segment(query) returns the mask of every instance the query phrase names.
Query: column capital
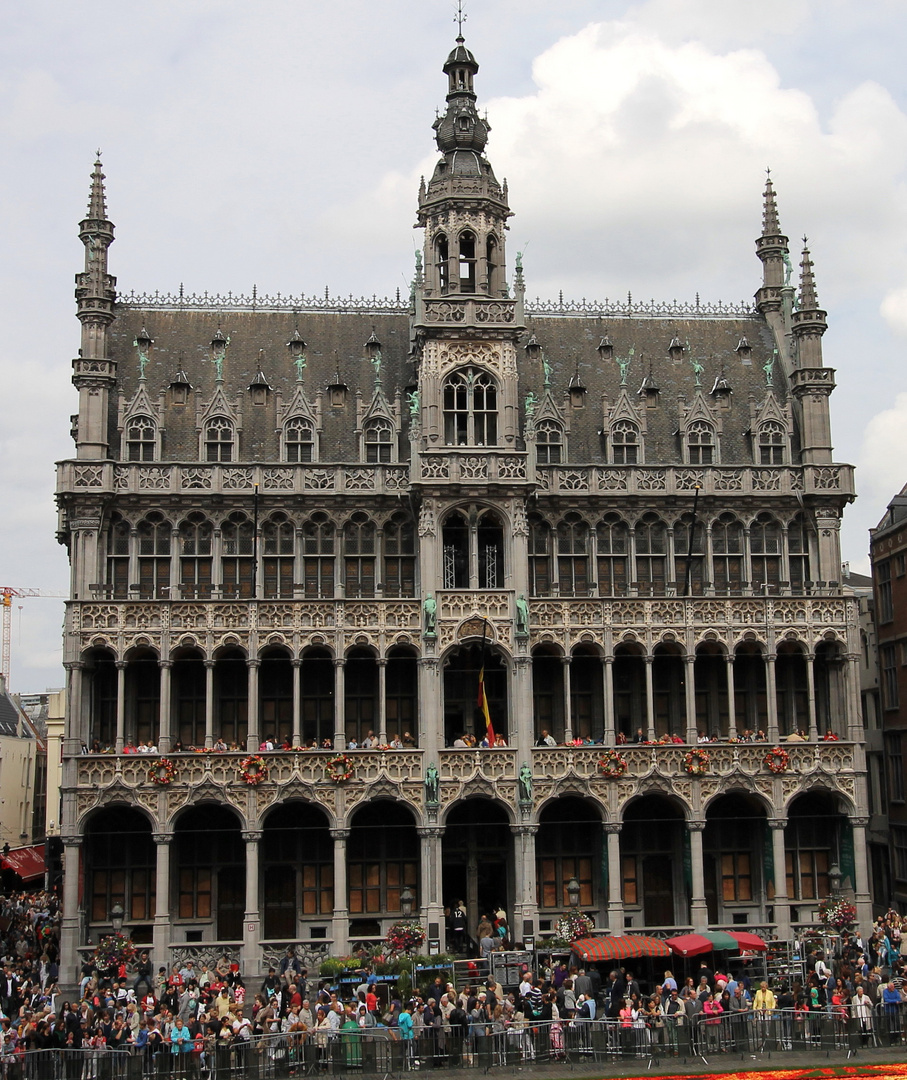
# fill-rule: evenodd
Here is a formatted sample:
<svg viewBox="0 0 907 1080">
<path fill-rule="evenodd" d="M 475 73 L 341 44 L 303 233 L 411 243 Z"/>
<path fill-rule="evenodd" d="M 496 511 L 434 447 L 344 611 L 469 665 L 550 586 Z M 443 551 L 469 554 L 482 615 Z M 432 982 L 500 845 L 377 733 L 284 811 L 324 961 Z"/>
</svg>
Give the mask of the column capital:
<svg viewBox="0 0 907 1080">
<path fill-rule="evenodd" d="M 416 826 L 417 835 L 421 838 L 442 838 L 446 829 L 442 826 Z"/>
<path fill-rule="evenodd" d="M 293 657 L 290 662 L 292 667 L 297 668 L 301 668 L 303 662 L 302 658 L 298 657 Z"/>
<path fill-rule="evenodd" d="M 706 823 L 705 819 L 690 819 L 685 823 L 690 832 L 701 832 L 705 829 Z"/>
<path fill-rule="evenodd" d="M 168 845 L 173 841 L 174 833 L 170 832 L 155 832 L 153 835 L 153 840 L 156 845 Z"/>
<path fill-rule="evenodd" d="M 67 835 L 61 835 L 61 839 L 64 846 L 71 847 L 78 847 L 82 845 L 84 836 L 75 834 L 69 834 Z"/>
<path fill-rule="evenodd" d="M 115 661 L 114 665 L 117 670 L 124 670 L 128 667 L 127 661 L 121 659 Z"/>
<path fill-rule="evenodd" d="M 610 821 L 603 824 L 603 828 L 606 834 L 612 835 L 610 834 L 618 835 L 621 833 L 623 826 L 623 822 L 615 821 Z"/>
<path fill-rule="evenodd" d="M 243 830 L 241 834 L 244 841 L 248 842 L 259 842 L 262 837 L 262 830 Z"/>
<path fill-rule="evenodd" d="M 871 819 L 867 816 L 865 817 L 852 817 L 849 819 L 852 826 L 858 828 L 867 828 Z"/>
<path fill-rule="evenodd" d="M 539 830 L 539 826 L 536 824 L 520 824 L 516 825 L 511 825 L 510 827 L 512 835 L 521 836 L 533 836 L 537 834 Z"/>
<path fill-rule="evenodd" d="M 600 658 L 603 665 L 613 665 L 615 660 L 614 655 L 604 655 L 600 657 Z"/>
<path fill-rule="evenodd" d="M 532 662 L 532 657 L 529 655 L 522 654 L 524 655 L 517 655 L 513 657 L 513 664 L 517 667 L 523 667 L 530 666 Z"/>
<path fill-rule="evenodd" d="M 251 658 L 247 658 L 246 663 L 247 668 L 259 668 L 261 665 L 261 660 L 258 658 L 253 658 L 249 657 Z"/>
<path fill-rule="evenodd" d="M 216 661 L 210 658 L 203 661 L 203 665 L 206 669 L 213 670 L 216 665 Z"/>
<path fill-rule="evenodd" d="M 388 662 L 387 657 L 378 657 L 375 662 L 377 667 L 382 668 L 387 666 Z"/>
<path fill-rule="evenodd" d="M 417 661 L 418 665 L 429 669 L 438 668 L 440 661 L 438 657 L 432 657 L 420 656 Z"/>
<path fill-rule="evenodd" d="M 67 661 L 63 663 L 64 669 L 68 671 L 82 671 L 87 667 L 86 663 L 80 660 L 74 661 Z"/>
<path fill-rule="evenodd" d="M 331 828 L 329 831 L 333 840 L 345 842 L 349 837 L 351 829 L 347 828 Z"/>
<path fill-rule="evenodd" d="M 732 651 L 728 651 L 725 655 L 725 660 L 727 664 L 733 665 L 735 659 L 735 655 Z"/>
<path fill-rule="evenodd" d="M 174 665 L 174 661 L 170 659 L 159 659 L 158 664 L 159 668 L 164 669 L 171 669 Z"/>
<path fill-rule="evenodd" d="M 771 830 L 783 830 L 787 824 L 787 819 L 783 818 L 767 818 L 768 826 Z"/>
<path fill-rule="evenodd" d="M 645 663 L 650 666 L 654 664 L 654 654 L 647 653 L 644 657 Z"/>
<path fill-rule="evenodd" d="M 568 654 L 561 657 L 561 663 L 566 666 L 571 665 L 573 656 Z"/>
<path fill-rule="evenodd" d="M 767 663 L 774 664 L 776 660 L 776 653 L 772 652 L 766 652 L 764 655 L 764 661 Z"/>
<path fill-rule="evenodd" d="M 346 663 L 346 657 L 335 657 L 332 662 L 335 668 L 343 668 Z"/>
</svg>

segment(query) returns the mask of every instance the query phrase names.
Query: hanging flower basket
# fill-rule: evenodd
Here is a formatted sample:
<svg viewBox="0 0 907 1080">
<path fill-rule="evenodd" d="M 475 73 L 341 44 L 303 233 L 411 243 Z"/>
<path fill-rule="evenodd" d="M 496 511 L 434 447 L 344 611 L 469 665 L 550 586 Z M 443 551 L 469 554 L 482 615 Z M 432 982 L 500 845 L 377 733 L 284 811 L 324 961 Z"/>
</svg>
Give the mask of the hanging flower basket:
<svg viewBox="0 0 907 1080">
<path fill-rule="evenodd" d="M 161 786 L 166 786 L 171 784 L 175 778 L 175 765 L 169 758 L 163 757 L 151 767 L 148 772 L 148 778 L 149 782 Z"/>
<path fill-rule="evenodd" d="M 588 936 L 594 927 L 593 921 L 581 911 L 572 911 L 563 915 L 557 922 L 555 928 L 555 936 L 567 942 L 572 942 L 581 938 Z"/>
<path fill-rule="evenodd" d="M 353 765 L 349 757 L 345 755 L 338 755 L 328 761 L 325 767 L 327 778 L 336 783 L 348 781 L 353 775 Z"/>
<path fill-rule="evenodd" d="M 385 944 L 388 952 L 392 954 L 397 953 L 405 953 L 421 946 L 425 940 L 426 934 L 424 929 L 419 923 L 410 921 L 400 921 L 390 926 L 385 939 Z"/>
<path fill-rule="evenodd" d="M 268 779 L 268 767 L 263 758 L 259 755 L 250 755 L 243 760 L 240 765 L 240 777 L 248 786 L 256 786 L 264 781 Z"/>
<path fill-rule="evenodd" d="M 789 754 L 781 746 L 776 746 L 767 753 L 763 760 L 764 765 L 773 773 L 778 774 L 786 771 L 789 767 L 790 761 Z"/>
<path fill-rule="evenodd" d="M 599 760 L 598 765 L 600 771 L 606 778 L 615 779 L 622 777 L 626 772 L 628 768 L 628 762 L 620 753 L 613 749 L 605 752 Z"/>
<path fill-rule="evenodd" d="M 119 967 L 123 964 L 128 963 L 134 956 L 135 950 L 131 939 L 118 932 L 100 938 L 95 950 L 94 955 L 96 967 L 101 971 Z"/>
<path fill-rule="evenodd" d="M 855 905 L 847 899 L 840 897 L 830 897 L 820 902 L 818 912 L 820 921 L 839 931 L 850 927 L 855 923 L 857 914 Z"/>
<path fill-rule="evenodd" d="M 684 768 L 687 773 L 694 776 L 704 775 L 710 771 L 711 759 L 708 752 L 700 749 L 695 749 L 688 752 L 684 757 Z"/>
</svg>

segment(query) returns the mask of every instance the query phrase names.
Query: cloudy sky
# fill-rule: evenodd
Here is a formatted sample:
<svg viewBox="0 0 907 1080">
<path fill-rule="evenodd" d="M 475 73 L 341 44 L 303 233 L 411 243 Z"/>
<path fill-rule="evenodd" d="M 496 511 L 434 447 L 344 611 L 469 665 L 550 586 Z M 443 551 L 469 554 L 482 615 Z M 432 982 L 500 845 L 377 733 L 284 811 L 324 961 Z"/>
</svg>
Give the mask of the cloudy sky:
<svg viewBox="0 0 907 1080">
<path fill-rule="evenodd" d="M 102 148 L 110 214 L 118 229 L 110 260 L 121 290 L 247 291 L 390 295 L 412 276 L 417 181 L 434 163 L 431 124 L 446 89 L 440 67 L 456 36 L 451 0 L 333 0 L 162 0 L 62 3 L 57 0 L 0 0 L 0 132 L 6 165 L 0 174 L 0 223 L 4 240 L 0 292 L 0 469 L 5 511 L 0 532 L 0 584 L 64 593 L 69 582 L 64 549 L 55 544 L 54 461 L 70 454 L 69 416 L 78 407 L 69 365 L 80 340 L 71 289 L 83 255 L 76 228 L 84 212 L 94 150 Z M 796 250 L 809 234 L 821 302 L 830 314 L 824 358 L 839 373 L 831 407 L 837 460 L 857 463 L 859 499 L 845 518 L 844 557 L 865 571 L 868 530 L 907 478 L 907 168 L 907 21 L 902 0 L 561 0 L 469 0 L 465 35 L 481 66 L 476 88 L 493 128 L 488 152 L 497 174 L 509 179 L 513 218 L 510 250 L 523 249 L 530 296 L 571 298 L 749 299 L 761 281 L 753 242 L 759 231 L 765 166 L 773 168 L 782 223 Z M 12 688 L 26 692 L 60 684 L 60 600 L 16 600 L 12 615 Z"/>
</svg>

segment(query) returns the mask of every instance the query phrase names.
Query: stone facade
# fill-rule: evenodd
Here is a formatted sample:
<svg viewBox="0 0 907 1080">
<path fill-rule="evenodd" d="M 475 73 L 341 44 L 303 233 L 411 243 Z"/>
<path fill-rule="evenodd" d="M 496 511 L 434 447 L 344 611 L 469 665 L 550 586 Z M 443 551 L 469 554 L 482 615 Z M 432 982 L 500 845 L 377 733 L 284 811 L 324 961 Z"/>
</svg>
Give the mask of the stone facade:
<svg viewBox="0 0 907 1080">
<path fill-rule="evenodd" d="M 83 343 L 72 376 L 80 395 L 75 457 L 58 465 L 59 535 L 70 551 L 73 585 L 65 622 L 68 710 L 63 779 L 67 974 L 119 902 L 134 938 L 153 942 L 156 961 L 232 951 L 253 974 L 291 943 L 310 958 L 382 936 L 410 889 L 430 937 L 443 943 L 445 906 L 464 899 L 471 917 L 503 904 L 518 939 L 550 931 L 575 877 L 582 907 L 605 929 L 748 925 L 785 935 L 811 915 L 838 870 L 868 918 L 866 777 L 860 712 L 856 597 L 840 583 L 839 518 L 853 495 L 852 467 L 833 462 L 828 411 L 835 374 L 821 362 L 824 325 L 808 250 L 795 288 L 770 180 L 764 192 L 763 281 L 753 306 L 527 303 L 521 255 L 510 274 L 504 248 L 510 198 L 483 154 L 488 127 L 475 108 L 476 61 L 460 39 L 446 62 L 447 110 L 435 125 L 441 157 L 416 209 L 425 237 L 409 296 L 385 302 L 135 295 L 119 300 L 106 264 L 113 235 L 98 161 L 81 233 L 86 263 L 76 282 Z M 488 735 L 477 698 L 480 670 L 497 747 L 465 749 L 463 734 Z"/>
</svg>

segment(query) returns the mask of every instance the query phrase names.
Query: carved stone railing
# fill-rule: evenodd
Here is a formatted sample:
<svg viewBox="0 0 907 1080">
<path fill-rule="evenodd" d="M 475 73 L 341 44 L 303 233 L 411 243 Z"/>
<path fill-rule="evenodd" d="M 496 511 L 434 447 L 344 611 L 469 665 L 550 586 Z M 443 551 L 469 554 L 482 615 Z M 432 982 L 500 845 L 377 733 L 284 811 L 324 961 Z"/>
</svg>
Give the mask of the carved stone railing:
<svg viewBox="0 0 907 1080">
<path fill-rule="evenodd" d="M 560 464 L 537 467 L 535 478 L 540 492 L 575 494 L 602 493 L 621 495 L 669 495 L 692 494 L 698 487 L 705 495 L 767 495 L 826 494 L 853 495 L 854 489 L 853 467 L 845 464 L 764 467 L 756 466 L 716 466 L 702 467 L 675 465 L 659 466 L 576 465 Z"/>
<path fill-rule="evenodd" d="M 476 447 L 469 451 L 453 448 L 446 450 L 425 452 L 420 456 L 419 479 L 424 482 L 439 481 L 456 483 L 489 482 L 510 483 L 527 480 L 527 455 L 523 452 L 506 451 L 493 448 Z"/>
<path fill-rule="evenodd" d="M 101 789 L 116 781 L 128 787 L 154 787 L 148 773 L 160 760 L 159 755 L 137 754 L 99 754 L 77 756 L 77 786 Z M 204 752 L 168 753 L 167 758 L 175 768 L 168 790 L 208 781 L 223 785 L 241 784 L 241 763 L 248 755 L 244 752 Z M 423 753 L 418 750 L 391 750 L 383 751 L 357 750 L 345 752 L 353 764 L 353 776 L 346 784 L 370 783 L 384 775 L 394 782 L 421 781 L 423 777 Z M 268 752 L 262 754 L 267 770 L 267 778 L 257 786 L 264 788 L 296 780 L 309 784 L 321 785 L 329 792 L 337 787 L 329 777 L 326 766 L 334 755 L 333 751 L 304 751 Z"/>
<path fill-rule="evenodd" d="M 234 630 L 241 634 L 252 632 L 299 631 L 350 629 L 418 632 L 421 624 L 420 603 L 415 600 L 233 601 L 177 601 L 159 600 L 152 602 L 115 601 L 70 602 L 71 629 L 75 632 L 116 634 L 169 629 L 179 633 Z"/>
<path fill-rule="evenodd" d="M 685 744 L 649 745 L 623 745 L 616 748 L 627 764 L 624 779 L 636 779 L 656 772 L 664 776 L 689 777 L 684 761 L 690 750 L 704 751 L 708 756 L 709 765 L 702 779 L 725 776 L 738 771 L 748 775 L 771 774 L 764 760 L 772 745 L 768 743 L 712 743 L 694 747 Z M 600 745 L 579 747 L 537 747 L 533 749 L 533 775 L 555 780 L 571 775 L 590 778 L 602 775 L 599 766 L 603 749 Z M 821 769 L 830 772 L 853 771 L 855 764 L 855 744 L 839 741 L 814 743 L 783 744 L 789 758 L 787 769 L 780 776 L 795 776 Z"/>
<path fill-rule="evenodd" d="M 513 300 L 469 297 L 450 295 L 445 297 L 428 299 L 420 302 L 421 311 L 417 312 L 416 319 L 428 325 L 437 326 L 464 327 L 505 325 L 514 326 L 516 322 L 516 305 Z"/>
<path fill-rule="evenodd" d="M 407 464 L 320 464 L 304 463 L 244 464 L 145 462 L 118 463 L 108 462 L 93 463 L 65 461 L 58 465 L 58 491 L 130 494 L 155 492 L 164 493 L 251 494 L 257 484 L 260 495 L 314 494 L 318 492 L 344 494 L 367 493 L 371 494 L 398 493 L 409 487 L 409 468 Z"/>
<path fill-rule="evenodd" d="M 440 774 L 442 780 L 468 780 L 475 772 L 491 780 L 500 779 L 515 779 L 517 774 L 516 751 L 511 749 L 445 749 L 440 752 Z"/>
</svg>

